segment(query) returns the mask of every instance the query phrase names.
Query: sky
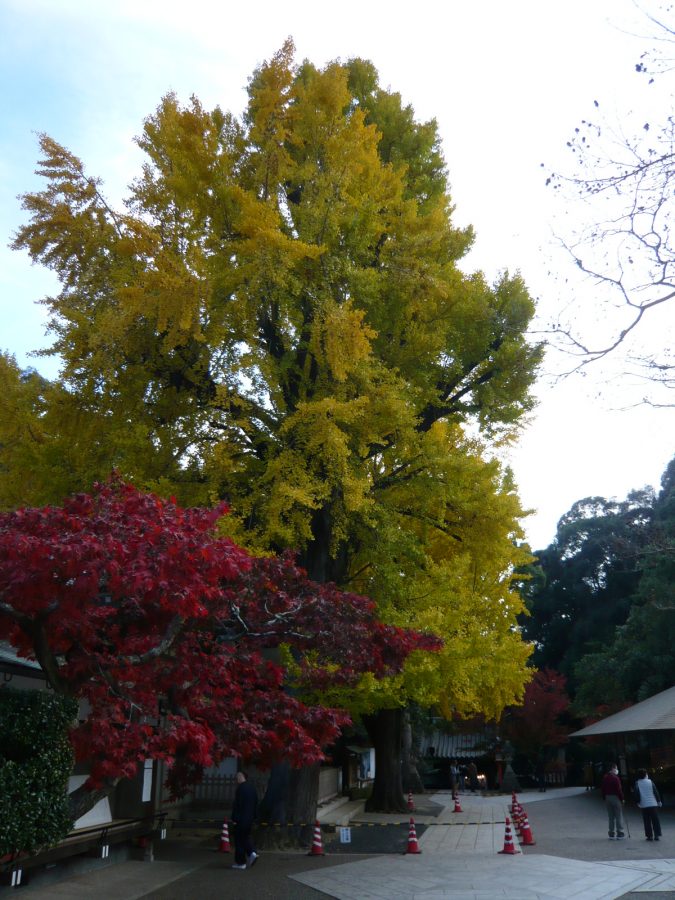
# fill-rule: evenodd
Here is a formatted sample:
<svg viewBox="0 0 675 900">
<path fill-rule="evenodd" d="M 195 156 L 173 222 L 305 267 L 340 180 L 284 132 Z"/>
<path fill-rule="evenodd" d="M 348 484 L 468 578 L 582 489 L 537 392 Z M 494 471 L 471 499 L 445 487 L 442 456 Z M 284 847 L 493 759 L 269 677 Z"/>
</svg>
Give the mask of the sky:
<svg viewBox="0 0 675 900">
<path fill-rule="evenodd" d="M 175 91 L 184 102 L 194 93 L 207 108 L 217 105 L 238 114 L 245 108 L 247 76 L 292 35 L 299 61 L 306 57 L 319 66 L 335 58 L 365 57 L 376 63 L 382 85 L 400 92 L 420 120 L 437 119 L 448 169 L 457 225 L 473 224 L 478 237 L 465 267 L 483 270 L 491 280 L 504 270 L 520 271 L 538 303 L 540 330 L 562 309 L 602 337 L 608 324 L 596 301 L 596 286 L 582 281 L 557 240 L 577 214 L 544 185 L 547 172 L 570 167 L 567 142 L 581 118 L 594 112 L 596 101 L 620 122 L 644 115 L 665 95 L 647 91 L 633 69 L 645 45 L 646 23 L 633 0 L 568 0 L 565 4 L 528 0 L 433 0 L 319 4 L 302 0 L 240 4 L 195 0 L 188 4 L 171 0 L 116 0 L 0 0 L 0 203 L 0 348 L 53 377 L 58 362 L 27 355 L 47 345 L 42 308 L 34 302 L 57 289 L 53 276 L 6 246 L 23 220 L 18 194 L 36 189 L 37 133 L 46 132 L 83 160 L 89 174 L 102 177 L 108 198 L 118 204 L 142 159 L 132 140 L 167 91 Z M 554 536 L 557 521 L 576 500 L 591 495 L 622 498 L 632 489 L 657 484 L 675 449 L 675 410 L 641 405 L 646 386 L 627 377 L 619 359 L 611 359 L 564 379 L 554 378 L 569 362 L 550 352 L 536 390 L 538 404 L 516 446 L 505 452 L 525 506 L 535 511 L 525 524 L 533 548 L 545 547 Z M 645 347 L 664 342 L 672 315 L 662 310 L 639 336 Z"/>
</svg>

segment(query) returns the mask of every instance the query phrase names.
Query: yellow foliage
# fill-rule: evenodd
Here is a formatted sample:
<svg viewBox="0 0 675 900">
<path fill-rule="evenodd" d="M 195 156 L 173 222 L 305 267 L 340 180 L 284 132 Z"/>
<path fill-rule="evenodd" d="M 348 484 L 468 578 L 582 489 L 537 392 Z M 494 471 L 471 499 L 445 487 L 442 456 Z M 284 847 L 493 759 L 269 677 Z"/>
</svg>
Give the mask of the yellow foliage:
<svg viewBox="0 0 675 900">
<path fill-rule="evenodd" d="M 0 503 L 51 500 L 54 490 L 86 488 L 116 467 L 137 483 L 197 504 L 227 498 L 234 512 L 222 528 L 256 553 L 295 547 L 312 577 L 332 580 L 376 599 L 380 616 L 391 624 L 433 631 L 447 642 L 441 654 L 413 654 L 401 676 L 380 682 L 366 676 L 346 702 L 358 712 L 415 700 L 465 714 L 496 711 L 522 693 L 529 649 L 520 639 L 516 618 L 523 607 L 511 584 L 514 568 L 529 558 L 519 547 L 522 510 L 510 480 L 490 454 L 500 441 L 511 439 L 533 403 L 529 391 L 542 352 L 525 339 L 533 304 L 521 279 L 506 274 L 491 286 L 480 272 L 468 277 L 458 263 L 472 242 L 472 230 L 455 228 L 435 122 L 419 124 L 397 95 L 379 88 L 375 71 L 364 62 L 295 65 L 291 40 L 249 80 L 247 108 L 241 118 L 168 94 L 145 123 L 138 144 L 146 160 L 122 212 L 114 210 L 78 158 L 43 134 L 41 170 L 48 187 L 23 197 L 29 219 L 14 244 L 57 273 L 62 291 L 44 301 L 64 371 L 54 386 L 22 379 L 15 366 L 1 371 L 6 417 L 0 424 Z"/>
<path fill-rule="evenodd" d="M 338 304 L 328 301 L 318 315 L 313 334 L 313 339 L 310 345 L 315 358 L 324 359 L 333 378 L 343 384 L 349 375 L 357 371 L 361 363 L 370 357 L 372 340 L 377 335 L 365 322 L 365 311 L 355 308 L 350 300 L 342 304 Z"/>
</svg>

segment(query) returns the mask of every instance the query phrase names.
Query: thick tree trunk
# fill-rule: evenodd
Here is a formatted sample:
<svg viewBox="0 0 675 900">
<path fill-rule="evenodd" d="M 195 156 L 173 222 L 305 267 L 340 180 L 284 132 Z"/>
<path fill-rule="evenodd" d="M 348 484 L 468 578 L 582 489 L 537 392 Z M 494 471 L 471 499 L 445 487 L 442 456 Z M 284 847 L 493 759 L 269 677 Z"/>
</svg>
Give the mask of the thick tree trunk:
<svg viewBox="0 0 675 900">
<path fill-rule="evenodd" d="M 299 556 L 299 561 L 312 580 L 321 583 L 332 581 L 339 584 L 346 575 L 346 557 L 344 546 L 336 557 L 331 556 L 330 550 L 332 542 L 332 505 L 329 503 L 315 512 L 312 522 L 312 531 L 314 538 Z M 287 811 L 288 821 L 293 824 L 293 831 L 299 844 L 303 846 L 311 845 L 317 813 L 319 790 L 319 763 L 302 768 L 290 770 Z"/>
<path fill-rule="evenodd" d="M 362 718 L 375 750 L 376 760 L 376 769 L 372 795 L 366 805 L 367 811 L 391 813 L 406 812 L 407 808 L 403 792 L 401 772 L 401 746 L 403 713 L 403 709 L 386 709 Z"/>
<path fill-rule="evenodd" d="M 290 765 L 285 761 L 272 767 L 265 795 L 260 804 L 259 816 L 261 821 L 265 822 L 272 826 L 280 825 L 285 826 L 288 820 L 289 791 L 290 781 Z"/>
<path fill-rule="evenodd" d="M 295 834 L 301 846 L 311 846 L 317 812 L 319 792 L 319 775 L 320 767 L 318 763 L 313 765 L 291 770 L 290 781 L 290 799 L 289 818 L 295 827 Z"/>
<path fill-rule="evenodd" d="M 305 848 L 311 846 L 318 805 L 319 783 L 319 764 L 292 770 L 286 762 L 273 767 L 266 792 L 260 806 L 260 821 L 266 824 L 256 833 L 256 840 L 261 847 L 272 848 Z"/>
<path fill-rule="evenodd" d="M 402 786 L 404 792 L 423 793 L 424 789 L 423 783 L 417 768 L 417 757 L 414 746 L 412 729 L 409 710 L 405 709 L 403 715 L 402 740 Z"/>
<path fill-rule="evenodd" d="M 299 560 L 311 579 L 320 583 L 334 582 L 340 586 L 347 576 L 347 546 L 342 540 L 334 553 L 330 553 L 333 542 L 333 520 L 332 501 L 328 503 L 314 512 L 311 524 L 313 539 L 299 556 Z"/>
</svg>

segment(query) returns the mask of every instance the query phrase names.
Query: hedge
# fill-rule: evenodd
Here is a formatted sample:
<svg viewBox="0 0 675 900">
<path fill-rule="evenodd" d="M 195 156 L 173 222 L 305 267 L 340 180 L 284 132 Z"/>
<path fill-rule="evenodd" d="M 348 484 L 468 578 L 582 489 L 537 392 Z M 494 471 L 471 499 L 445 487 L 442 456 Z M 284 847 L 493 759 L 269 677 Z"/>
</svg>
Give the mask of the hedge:
<svg viewBox="0 0 675 900">
<path fill-rule="evenodd" d="M 67 795 L 67 783 L 73 768 L 74 759 L 68 733 L 77 713 L 77 705 L 75 701 L 42 691 L 25 691 L 3 688 L 0 692 L 0 857 L 16 851 L 33 852 L 56 843 L 68 834 L 72 826 Z"/>
</svg>

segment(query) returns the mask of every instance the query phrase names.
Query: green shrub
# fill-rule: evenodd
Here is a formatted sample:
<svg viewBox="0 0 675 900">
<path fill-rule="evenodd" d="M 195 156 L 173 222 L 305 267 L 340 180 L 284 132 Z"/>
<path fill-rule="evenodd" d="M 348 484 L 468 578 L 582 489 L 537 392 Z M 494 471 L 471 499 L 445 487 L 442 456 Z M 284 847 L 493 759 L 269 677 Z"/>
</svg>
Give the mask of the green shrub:
<svg viewBox="0 0 675 900">
<path fill-rule="evenodd" d="M 4 688 L 0 692 L 0 856 L 19 850 L 31 852 L 56 843 L 68 833 L 72 825 L 67 794 L 67 781 L 72 771 L 74 759 L 67 732 L 77 713 L 75 701 L 41 691 L 21 691 Z"/>
</svg>

